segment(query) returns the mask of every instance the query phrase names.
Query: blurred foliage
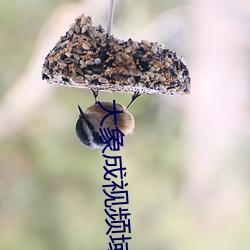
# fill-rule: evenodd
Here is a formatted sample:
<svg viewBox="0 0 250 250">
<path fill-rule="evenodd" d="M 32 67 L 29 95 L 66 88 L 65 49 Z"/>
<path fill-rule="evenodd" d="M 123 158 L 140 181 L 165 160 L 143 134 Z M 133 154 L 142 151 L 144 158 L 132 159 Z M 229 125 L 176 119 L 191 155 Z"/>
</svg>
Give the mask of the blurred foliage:
<svg viewBox="0 0 250 250">
<path fill-rule="evenodd" d="M 36 0 L 15 0 L 11 1 L 5 0 L 1 0 L 0 5 L 0 46 L 1 63 L 0 72 L 0 97 L 2 97 L 7 88 L 15 81 L 25 68 L 31 54 L 34 49 L 35 43 L 43 25 L 51 14 L 56 6 L 65 2 L 71 2 L 67 0 L 52 0 L 54 1 L 46 0 L 42 1 Z"/>
<path fill-rule="evenodd" d="M 92 97 L 90 93 L 77 90 L 70 90 L 70 96 L 67 88 L 57 89 L 54 97 L 44 104 L 48 112 L 40 112 L 28 121 L 28 125 L 12 138 L 4 139 L 0 145 L 0 159 L 1 171 L 0 191 L 0 248 L 4 250 L 55 249 L 100 249 L 107 245 L 108 239 L 105 234 L 106 230 L 103 202 L 104 198 L 101 186 L 103 184 L 102 169 L 104 162 L 100 152 L 90 150 L 81 146 L 74 133 L 73 127 L 77 117 L 76 100 L 85 107 L 92 103 Z M 169 188 L 167 195 L 171 198 L 171 188 L 177 182 L 181 178 L 179 170 L 181 142 L 175 139 L 180 132 L 179 117 L 177 116 L 165 125 L 160 123 L 155 112 L 159 105 L 157 97 L 148 96 L 138 99 L 136 109 L 132 106 L 131 111 L 134 115 L 136 120 L 137 132 L 126 139 L 123 160 L 128 167 L 128 179 L 132 189 L 139 189 L 139 193 L 130 193 L 133 231 L 137 232 L 138 240 L 143 234 L 143 225 L 136 229 L 136 217 L 141 224 L 147 214 L 155 215 L 155 210 L 151 203 L 151 199 L 155 199 L 153 191 L 145 187 L 143 183 L 152 173 L 161 183 L 166 181 Z M 1 34 L 0 41 L 1 65 L 0 69 L 1 97 L 24 70 L 32 52 L 39 33 L 42 27 L 55 8 L 60 4 L 67 1 L 4 1 L 0 2 L 0 26 Z M 154 7 L 151 17 L 161 9 L 162 2 L 155 4 L 138 0 L 138 5 L 145 5 L 144 9 Z M 111 97 L 122 103 L 128 103 L 131 96 L 116 94 Z M 153 155 L 144 153 L 158 147 L 160 142 L 162 148 L 170 148 L 163 156 L 160 150 Z M 136 197 L 144 190 L 148 194 L 147 199 L 138 206 Z M 101 99 L 111 99 L 109 94 L 100 94 Z M 118 11 L 118 21 L 124 19 L 122 12 Z M 138 168 L 138 175 L 133 176 L 133 168 Z M 157 124 L 157 135 L 149 131 L 154 130 Z M 149 228 L 150 220 L 146 223 Z M 169 168 L 165 167 L 167 161 Z"/>
</svg>

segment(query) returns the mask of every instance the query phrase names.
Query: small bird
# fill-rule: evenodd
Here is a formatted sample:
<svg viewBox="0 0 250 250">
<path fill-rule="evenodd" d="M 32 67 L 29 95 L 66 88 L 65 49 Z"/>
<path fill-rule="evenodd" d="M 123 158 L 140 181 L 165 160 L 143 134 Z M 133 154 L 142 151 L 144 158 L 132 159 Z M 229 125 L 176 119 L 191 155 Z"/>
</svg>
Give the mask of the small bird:
<svg viewBox="0 0 250 250">
<path fill-rule="evenodd" d="M 97 103 L 96 99 L 98 92 L 92 91 L 95 99 L 95 103 L 86 109 L 85 113 L 78 104 L 79 114 L 79 118 L 77 121 L 75 129 L 76 129 L 76 133 L 81 142 L 87 147 L 93 149 L 104 148 L 107 144 L 102 143 L 100 139 L 100 133 L 99 128 L 109 128 L 110 131 L 118 127 L 119 130 L 125 135 L 131 134 L 133 132 L 135 123 L 132 115 L 127 109 L 131 104 L 131 103 L 126 107 L 119 103 L 115 103 L 115 111 L 124 111 L 121 113 L 116 113 L 117 126 L 115 124 L 114 115 L 112 114 L 106 117 L 102 125 L 100 125 L 104 117 L 110 113 L 106 111 Z M 110 111 L 114 111 L 113 102 L 105 101 L 100 101 L 101 105 L 106 109 Z"/>
</svg>

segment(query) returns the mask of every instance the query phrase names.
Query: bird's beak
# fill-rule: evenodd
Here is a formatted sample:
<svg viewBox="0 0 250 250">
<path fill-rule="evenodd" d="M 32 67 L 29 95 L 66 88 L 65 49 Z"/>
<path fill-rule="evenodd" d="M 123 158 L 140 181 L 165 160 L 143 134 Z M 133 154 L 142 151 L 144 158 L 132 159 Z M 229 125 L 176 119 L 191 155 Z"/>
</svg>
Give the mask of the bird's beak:
<svg viewBox="0 0 250 250">
<path fill-rule="evenodd" d="M 81 118 L 85 118 L 86 117 L 85 114 L 79 105 L 78 104 L 78 108 L 80 115 Z"/>
</svg>

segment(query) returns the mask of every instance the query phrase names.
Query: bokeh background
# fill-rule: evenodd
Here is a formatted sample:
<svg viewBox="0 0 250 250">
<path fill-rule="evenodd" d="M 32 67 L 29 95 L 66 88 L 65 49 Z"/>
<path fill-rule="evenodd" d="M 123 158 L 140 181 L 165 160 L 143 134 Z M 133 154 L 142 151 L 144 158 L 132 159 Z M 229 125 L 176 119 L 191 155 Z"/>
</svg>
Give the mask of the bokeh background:
<svg viewBox="0 0 250 250">
<path fill-rule="evenodd" d="M 250 84 L 250 0 L 244 0 L 126 0 L 117 0 L 112 34 L 124 39 L 128 39 L 158 41 L 184 57 L 189 67 L 192 79 L 192 90 L 189 96 L 171 96 L 149 95 L 140 97 L 130 109 L 136 120 L 135 133 L 126 138 L 124 147 L 121 152 L 123 163 L 127 168 L 132 230 L 132 239 L 129 243 L 129 249 L 150 250 L 250 250 Z M 102 192 L 104 159 L 98 150 L 94 151 L 83 147 L 75 136 L 74 127 L 78 116 L 77 103 L 86 108 L 94 102 L 90 91 L 49 85 L 41 80 L 41 68 L 45 56 L 78 15 L 84 13 L 92 16 L 95 24 L 101 24 L 106 27 L 109 0 L 97 0 L 73 1 L 67 0 L 0 0 L 0 7 L 0 250 L 78 250 L 82 249 L 95 250 L 108 248 L 107 226 L 104 221 L 104 196 Z M 131 95 L 100 93 L 100 99 L 115 100 L 125 105 L 130 101 Z"/>
</svg>

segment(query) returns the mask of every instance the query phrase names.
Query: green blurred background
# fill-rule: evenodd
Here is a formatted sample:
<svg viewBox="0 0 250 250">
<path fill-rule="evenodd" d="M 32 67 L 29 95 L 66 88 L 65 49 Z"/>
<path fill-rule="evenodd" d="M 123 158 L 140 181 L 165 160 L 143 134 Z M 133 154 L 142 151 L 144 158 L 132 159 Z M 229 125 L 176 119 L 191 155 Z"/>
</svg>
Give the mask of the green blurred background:
<svg viewBox="0 0 250 250">
<path fill-rule="evenodd" d="M 127 168 L 132 231 L 129 249 L 153 250 L 250 250 L 250 244 L 250 100 L 249 96 L 250 34 L 250 2 L 241 0 L 185 0 L 137 0 L 116 0 L 113 34 L 123 39 L 145 39 L 159 42 L 183 55 L 190 70 L 192 81 L 192 90 L 189 96 L 171 96 L 149 95 L 140 97 L 130 109 L 136 120 L 136 131 L 125 139 L 125 145 L 121 152 L 123 163 Z M 107 230 L 103 202 L 105 197 L 102 192 L 104 159 L 99 150 L 91 150 L 82 146 L 75 135 L 74 127 L 78 116 L 77 103 L 86 108 L 94 102 L 90 91 L 49 85 L 41 80 L 41 68 L 45 56 L 80 13 L 91 15 L 95 24 L 102 24 L 105 28 L 109 1 L 87 0 L 83 1 L 51 0 L 1 0 L 0 5 L 0 193 L 0 250 L 54 250 L 107 249 L 109 239 L 105 234 Z M 130 101 L 131 95 L 100 93 L 99 99 L 114 100 L 125 105 Z"/>
</svg>

